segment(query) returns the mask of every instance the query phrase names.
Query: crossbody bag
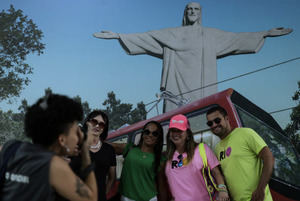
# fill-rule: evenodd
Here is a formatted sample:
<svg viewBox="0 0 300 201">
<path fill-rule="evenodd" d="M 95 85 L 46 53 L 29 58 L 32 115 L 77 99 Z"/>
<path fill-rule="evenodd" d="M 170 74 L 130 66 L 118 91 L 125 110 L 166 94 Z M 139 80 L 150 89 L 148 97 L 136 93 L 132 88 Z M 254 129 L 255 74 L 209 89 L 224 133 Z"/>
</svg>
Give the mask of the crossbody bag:
<svg viewBox="0 0 300 201">
<path fill-rule="evenodd" d="M 206 188 L 207 190 L 211 201 L 216 201 L 217 199 L 218 188 L 216 183 L 215 180 L 211 174 L 211 171 L 209 166 L 208 165 L 207 161 L 207 157 L 204 145 L 205 144 L 201 143 L 199 145 L 199 152 L 203 162 L 202 175 L 205 182 Z"/>
</svg>

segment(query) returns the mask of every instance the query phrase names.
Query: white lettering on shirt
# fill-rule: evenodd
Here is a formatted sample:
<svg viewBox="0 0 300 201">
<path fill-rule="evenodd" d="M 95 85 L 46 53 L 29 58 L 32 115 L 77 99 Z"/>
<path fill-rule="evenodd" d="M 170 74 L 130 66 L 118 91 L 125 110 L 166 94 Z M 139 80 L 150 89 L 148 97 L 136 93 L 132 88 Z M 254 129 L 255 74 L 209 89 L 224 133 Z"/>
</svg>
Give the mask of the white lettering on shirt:
<svg viewBox="0 0 300 201">
<path fill-rule="evenodd" d="M 29 177 L 25 175 L 10 173 L 11 172 L 6 172 L 5 175 L 5 179 L 10 181 L 15 182 L 29 184 Z"/>
</svg>

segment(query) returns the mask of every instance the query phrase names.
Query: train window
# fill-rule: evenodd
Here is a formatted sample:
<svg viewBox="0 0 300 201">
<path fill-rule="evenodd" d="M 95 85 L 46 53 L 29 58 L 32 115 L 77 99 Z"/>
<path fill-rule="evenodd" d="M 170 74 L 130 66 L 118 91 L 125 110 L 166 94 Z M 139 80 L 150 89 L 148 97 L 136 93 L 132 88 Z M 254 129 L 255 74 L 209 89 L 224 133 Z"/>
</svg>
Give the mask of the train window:
<svg viewBox="0 0 300 201">
<path fill-rule="evenodd" d="M 141 132 L 139 132 L 135 135 L 134 140 L 134 144 L 137 145 L 138 145 L 141 137 Z"/>
<path fill-rule="evenodd" d="M 275 165 L 273 173 L 276 177 L 284 181 L 294 185 L 299 186 L 300 176 L 299 171 L 300 173 L 300 165 L 299 158 L 287 137 L 270 127 L 265 123 L 260 120 L 242 109 L 240 107 L 236 106 L 238 112 L 243 123 L 243 126 L 252 128 L 263 138 L 271 150 L 275 158 Z"/>
<path fill-rule="evenodd" d="M 215 136 L 210 130 L 206 130 L 198 133 L 194 133 L 194 140 L 198 143 L 202 142 L 206 144 L 212 149 L 214 148 L 216 144 L 220 141 L 219 137 Z"/>
<path fill-rule="evenodd" d="M 197 114 L 199 115 L 192 116 L 188 118 L 189 120 L 191 129 L 193 132 L 194 133 L 203 132 L 201 131 L 207 130 L 209 129 L 207 125 L 206 124 L 206 113 L 201 113 L 203 114 Z"/>
<path fill-rule="evenodd" d="M 162 151 L 165 152 L 167 148 L 167 136 L 169 125 L 169 123 L 164 125 L 161 124 L 163 129 L 164 136 L 163 141 L 163 147 Z"/>
<path fill-rule="evenodd" d="M 212 134 L 212 133 L 209 128 L 206 124 L 207 120 L 206 117 L 206 113 L 199 113 L 197 114 L 192 116 L 188 118 L 190 123 L 191 129 L 194 134 L 194 140 L 198 143 L 203 142 L 209 146 L 209 147 L 213 148 L 219 140 L 219 138 Z M 204 112 L 204 111 L 205 110 L 201 111 Z"/>
</svg>

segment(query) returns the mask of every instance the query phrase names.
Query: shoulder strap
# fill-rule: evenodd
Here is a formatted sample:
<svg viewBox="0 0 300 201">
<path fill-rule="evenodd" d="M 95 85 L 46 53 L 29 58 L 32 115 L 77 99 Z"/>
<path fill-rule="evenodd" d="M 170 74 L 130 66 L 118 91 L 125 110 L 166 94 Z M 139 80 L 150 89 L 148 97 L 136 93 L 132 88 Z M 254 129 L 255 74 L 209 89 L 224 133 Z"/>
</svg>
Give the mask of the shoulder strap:
<svg viewBox="0 0 300 201">
<path fill-rule="evenodd" d="M 214 200 L 213 197 L 210 192 L 213 192 L 213 188 L 215 188 L 218 192 L 219 190 L 219 188 L 218 188 L 216 183 L 212 175 L 211 176 L 211 171 L 207 163 L 207 158 L 205 149 L 204 144 L 205 143 L 200 143 L 199 145 L 199 149 L 200 155 L 202 159 L 203 163 L 202 173 L 203 177 L 207 190 L 209 193 L 210 200 L 212 201 Z"/>
<path fill-rule="evenodd" d="M 6 175 L 4 175 L 6 171 L 8 161 L 11 157 L 12 156 L 13 156 L 21 144 L 21 142 L 19 141 L 17 141 L 13 143 L 9 146 L 8 146 L 3 154 L 3 162 L 0 167 L 0 187 L 3 181 L 4 181 L 4 176 Z"/>
<path fill-rule="evenodd" d="M 204 145 L 204 143 L 200 143 L 199 146 L 199 152 L 203 162 L 203 167 L 206 168 L 207 166 L 207 160 L 206 153 Z"/>
</svg>

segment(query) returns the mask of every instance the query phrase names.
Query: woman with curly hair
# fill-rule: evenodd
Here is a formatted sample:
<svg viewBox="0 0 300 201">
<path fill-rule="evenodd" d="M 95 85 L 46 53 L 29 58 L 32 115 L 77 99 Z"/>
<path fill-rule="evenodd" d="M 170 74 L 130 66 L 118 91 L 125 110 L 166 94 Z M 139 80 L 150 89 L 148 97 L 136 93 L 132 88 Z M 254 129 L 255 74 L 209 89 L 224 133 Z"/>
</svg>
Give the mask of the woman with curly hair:
<svg viewBox="0 0 300 201">
<path fill-rule="evenodd" d="M 2 183 L 0 191 L 0 196 L 2 201 L 9 201 L 13 200 L 24 201 L 52 201 L 56 199 L 57 195 L 69 200 L 84 201 L 90 200 L 97 201 L 97 188 L 95 176 L 89 153 L 87 144 L 84 140 L 83 134 L 77 124 L 82 120 L 83 114 L 81 104 L 65 96 L 56 94 L 49 94 L 44 97 L 39 99 L 36 103 L 29 107 L 25 115 L 25 133 L 27 137 L 31 138 L 32 142 L 19 142 L 15 140 L 6 143 L 0 153 L 0 165 L 6 168 L 4 181 Z M 80 175 L 76 176 L 69 166 L 69 163 L 63 158 L 76 155 L 81 151 L 82 159 Z"/>
</svg>

